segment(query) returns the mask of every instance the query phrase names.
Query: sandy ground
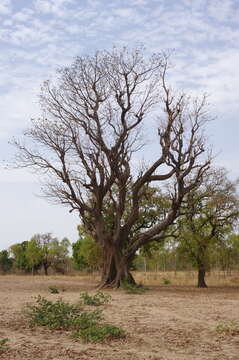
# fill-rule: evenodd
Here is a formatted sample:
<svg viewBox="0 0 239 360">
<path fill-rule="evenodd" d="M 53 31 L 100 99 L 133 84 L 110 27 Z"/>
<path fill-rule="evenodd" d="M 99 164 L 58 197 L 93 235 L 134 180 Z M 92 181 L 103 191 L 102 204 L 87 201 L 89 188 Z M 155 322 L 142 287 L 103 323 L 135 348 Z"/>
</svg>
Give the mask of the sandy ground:
<svg viewBox="0 0 239 360">
<path fill-rule="evenodd" d="M 219 334 L 215 329 L 220 322 L 226 324 L 233 320 L 239 322 L 239 287 L 217 287 L 206 289 L 197 289 L 193 287 L 166 285 L 151 288 L 142 295 L 130 295 L 121 290 L 106 291 L 113 297 L 111 304 L 104 305 L 105 318 L 112 323 L 123 327 L 127 333 L 126 339 L 100 344 L 87 344 L 70 339 L 67 333 L 60 331 L 51 331 L 40 327 L 30 329 L 21 311 L 25 303 L 34 301 L 34 297 L 39 294 L 50 299 L 56 299 L 60 296 L 65 300 L 72 302 L 79 302 L 79 292 L 84 291 L 95 292 L 94 283 L 87 283 L 85 279 L 77 277 L 47 277 L 0 276 L 0 339 L 9 338 L 9 349 L 0 355 L 1 360 L 31 360 L 35 359 L 48 360 L 65 360 L 72 359 L 83 360 L 87 359 L 126 360 L 219 360 L 239 360 L 239 335 L 231 335 Z M 49 293 L 48 286 L 55 286 L 65 291 L 55 295 Z"/>
</svg>

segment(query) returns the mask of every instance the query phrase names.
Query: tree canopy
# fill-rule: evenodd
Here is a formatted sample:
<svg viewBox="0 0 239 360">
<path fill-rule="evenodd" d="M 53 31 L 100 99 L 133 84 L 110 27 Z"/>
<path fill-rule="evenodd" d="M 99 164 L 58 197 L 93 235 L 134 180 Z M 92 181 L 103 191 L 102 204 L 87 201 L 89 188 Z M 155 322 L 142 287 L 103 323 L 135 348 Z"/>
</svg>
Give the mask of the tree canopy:
<svg viewBox="0 0 239 360">
<path fill-rule="evenodd" d="M 233 181 L 229 180 L 224 169 L 210 169 L 204 182 L 199 188 L 187 195 L 184 201 L 184 205 L 182 211 L 183 216 L 179 221 L 179 234 L 178 238 L 181 249 L 188 253 L 192 262 L 198 267 L 198 287 L 207 287 L 205 280 L 205 273 L 210 267 L 210 251 L 216 243 L 222 243 L 227 240 L 226 235 L 230 234 L 234 229 L 235 225 L 238 224 L 239 208 L 239 200 L 237 192 L 237 181 Z"/>
</svg>

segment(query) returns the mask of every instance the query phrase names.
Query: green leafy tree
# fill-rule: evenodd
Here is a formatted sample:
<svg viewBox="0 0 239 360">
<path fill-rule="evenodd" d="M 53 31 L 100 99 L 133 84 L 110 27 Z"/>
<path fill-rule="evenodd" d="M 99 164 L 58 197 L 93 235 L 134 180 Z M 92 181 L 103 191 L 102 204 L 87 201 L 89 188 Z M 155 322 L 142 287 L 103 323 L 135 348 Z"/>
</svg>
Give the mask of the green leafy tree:
<svg viewBox="0 0 239 360">
<path fill-rule="evenodd" d="M 43 267 L 45 275 L 48 275 L 48 271 L 50 267 L 59 272 L 64 273 L 68 263 L 69 257 L 68 259 L 70 243 L 67 238 L 63 238 L 61 241 L 54 237 L 49 233 L 44 234 L 36 234 L 32 237 L 30 241 L 26 241 L 19 244 L 15 244 L 10 247 L 10 251 L 13 256 L 14 266 L 18 269 L 23 270 L 26 272 L 30 272 L 30 270 L 33 274 L 41 267 Z"/>
<path fill-rule="evenodd" d="M 2 273 L 6 273 L 10 271 L 12 268 L 13 264 L 13 260 L 10 258 L 9 253 L 7 250 L 2 250 L 0 253 L 0 270 Z"/>
<path fill-rule="evenodd" d="M 44 234 L 36 234 L 33 236 L 34 242 L 35 245 L 36 243 L 36 247 L 40 249 L 41 259 L 41 263 L 43 267 L 45 275 L 48 275 L 48 270 L 52 264 L 53 258 L 53 257 L 50 251 L 51 244 L 54 240 L 58 240 L 54 238 L 53 238 L 51 234 L 50 233 L 46 233 Z"/>
<path fill-rule="evenodd" d="M 43 254 L 42 249 L 37 237 L 35 236 L 29 241 L 26 250 L 26 258 L 28 263 L 32 270 L 32 274 L 34 274 L 38 268 L 40 268 L 42 264 L 43 258 Z"/>
<path fill-rule="evenodd" d="M 69 258 L 69 252 L 70 242 L 67 238 L 63 238 L 60 242 L 58 239 L 54 238 L 50 243 L 49 252 L 51 260 L 51 266 L 56 272 L 65 273 Z"/>
<path fill-rule="evenodd" d="M 48 271 L 51 266 L 55 271 L 64 272 L 67 264 L 67 259 L 69 251 L 70 244 L 69 239 L 65 238 L 60 241 L 55 237 L 53 237 L 51 233 L 47 233 L 43 234 L 37 234 L 32 238 L 32 242 L 29 251 L 28 259 L 32 262 L 40 262 L 43 267 L 45 275 L 48 275 Z"/>
<path fill-rule="evenodd" d="M 72 254 L 75 267 L 79 270 L 83 270 L 84 269 L 88 266 L 86 262 L 85 263 L 84 255 L 82 252 L 82 240 L 81 238 L 76 241 L 76 242 L 72 244 Z"/>
<path fill-rule="evenodd" d="M 31 271 L 31 265 L 30 265 L 26 256 L 26 252 L 28 245 L 28 241 L 24 241 L 24 242 L 12 245 L 10 248 L 10 252 L 12 255 L 14 263 L 14 267 L 22 271 L 27 272 Z"/>
<path fill-rule="evenodd" d="M 233 182 L 228 179 L 224 170 L 220 169 L 208 172 L 207 181 L 196 190 L 187 195 L 185 201 L 184 214 L 179 223 L 180 234 L 178 238 L 180 249 L 188 254 L 192 262 L 198 268 L 198 287 L 207 287 L 205 280 L 206 271 L 210 268 L 210 255 L 214 246 L 218 243 L 222 243 L 226 235 L 230 233 L 238 220 L 239 212 L 239 205 L 238 196 L 236 190 L 237 182 Z"/>
<path fill-rule="evenodd" d="M 231 233 L 226 235 L 223 241 L 219 242 L 217 245 L 216 251 L 214 253 L 214 264 L 224 271 L 230 272 L 232 269 L 238 270 L 239 266 L 239 234 L 233 233 Z"/>
<path fill-rule="evenodd" d="M 72 247 L 73 253 L 72 253 L 74 261 L 78 269 L 82 270 L 83 268 L 94 270 L 99 270 L 102 266 L 103 259 L 102 252 L 100 247 L 89 234 L 85 233 L 83 227 L 78 225 L 78 229 L 80 237 L 78 241 L 72 244 Z"/>
</svg>

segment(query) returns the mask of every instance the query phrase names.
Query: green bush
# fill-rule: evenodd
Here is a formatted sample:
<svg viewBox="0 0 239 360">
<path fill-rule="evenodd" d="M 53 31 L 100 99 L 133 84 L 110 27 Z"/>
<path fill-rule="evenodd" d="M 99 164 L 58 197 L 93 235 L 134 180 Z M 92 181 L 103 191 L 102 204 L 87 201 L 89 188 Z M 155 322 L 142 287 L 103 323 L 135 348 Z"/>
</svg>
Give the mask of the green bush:
<svg viewBox="0 0 239 360">
<path fill-rule="evenodd" d="M 124 290 L 128 293 L 133 294 L 141 294 L 145 292 L 146 290 L 146 288 L 141 285 L 134 284 L 130 283 L 127 281 L 123 281 L 121 285 Z"/>
<path fill-rule="evenodd" d="M 75 330 L 83 330 L 92 327 L 96 326 L 100 320 L 101 321 L 103 319 L 102 312 L 101 310 L 96 310 L 92 311 L 83 311 L 77 318 L 76 316 L 72 322 L 71 327 L 71 328 Z"/>
<path fill-rule="evenodd" d="M 59 292 L 59 291 L 56 287 L 52 286 L 49 286 L 49 289 L 52 294 L 58 294 Z"/>
<path fill-rule="evenodd" d="M 221 334 L 228 335 L 238 335 L 239 333 L 239 325 L 236 321 L 232 320 L 233 321 L 225 322 L 220 322 L 216 327 L 216 331 Z"/>
<path fill-rule="evenodd" d="M 7 349 L 8 351 L 8 344 L 7 346 L 8 338 L 3 338 L 5 339 L 1 339 L 0 342 L 0 354 L 6 351 Z"/>
<path fill-rule="evenodd" d="M 31 326 L 38 325 L 45 326 L 51 329 L 67 329 L 71 327 L 72 323 L 77 317 L 81 315 L 82 309 L 77 305 L 73 305 L 63 301 L 61 298 L 54 303 L 44 298 L 39 295 L 36 300 L 36 305 L 28 304 L 25 311 L 26 316 L 29 318 L 30 324 Z"/>
<path fill-rule="evenodd" d="M 109 294 L 105 294 L 102 292 L 98 292 L 94 295 L 90 295 L 86 292 L 84 292 L 80 294 L 80 297 L 83 302 L 85 305 L 98 306 L 109 303 L 111 300 L 112 299 L 110 295 Z"/>
<path fill-rule="evenodd" d="M 166 285 L 170 284 L 171 282 L 169 279 L 163 278 L 163 283 Z"/>
<path fill-rule="evenodd" d="M 125 337 L 125 333 L 122 329 L 110 324 L 102 324 L 101 322 L 103 319 L 102 310 L 98 309 L 93 311 L 87 311 L 78 305 L 73 305 L 60 299 L 55 302 L 50 301 L 40 296 L 36 297 L 36 304 L 28 304 L 25 310 L 25 313 L 29 320 L 30 326 L 38 325 L 47 327 L 51 329 L 55 329 L 72 330 L 72 337 L 76 338 L 80 338 L 84 341 L 101 341 L 105 339 L 110 339 L 122 337 Z M 107 301 L 110 299 L 107 296 Z"/>
<path fill-rule="evenodd" d="M 77 332 L 73 333 L 73 337 L 76 338 L 81 338 L 83 341 L 88 342 L 97 342 L 109 339 L 118 338 L 124 338 L 125 336 L 125 332 L 119 327 L 109 324 L 99 324 L 97 325 L 93 325 Z"/>
</svg>

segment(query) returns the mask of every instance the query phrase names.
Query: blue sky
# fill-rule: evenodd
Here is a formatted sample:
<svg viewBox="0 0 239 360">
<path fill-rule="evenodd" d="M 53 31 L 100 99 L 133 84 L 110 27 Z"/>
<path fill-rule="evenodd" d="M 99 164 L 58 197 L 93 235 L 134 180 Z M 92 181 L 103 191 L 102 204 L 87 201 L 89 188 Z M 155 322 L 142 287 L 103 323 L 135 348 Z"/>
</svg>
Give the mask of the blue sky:
<svg viewBox="0 0 239 360">
<path fill-rule="evenodd" d="M 36 196 L 40 189 L 37 178 L 23 170 L 7 170 L 5 165 L 12 158 L 13 150 L 7 142 L 14 136 L 19 136 L 24 128 L 28 126 L 31 118 L 39 115 L 38 96 L 40 85 L 43 81 L 54 76 L 55 70 L 60 67 L 71 63 L 76 55 L 91 54 L 96 50 L 116 46 L 133 46 L 139 43 L 144 44 L 148 52 L 158 52 L 162 50 L 171 50 L 173 67 L 171 75 L 172 85 L 178 89 L 186 90 L 195 95 L 206 93 L 210 94 L 211 114 L 217 118 L 208 126 L 208 134 L 217 154 L 216 163 L 227 168 L 232 179 L 239 176 L 238 157 L 238 134 L 239 128 L 237 115 L 239 111 L 238 91 L 239 69 L 239 4 L 237 0 L 131 0 L 125 1 L 87 0 L 0 0 L 0 107 L 1 111 L 0 132 L 0 213 L 0 250 L 14 243 L 30 239 L 33 234 L 39 232 L 51 232 L 60 238 L 67 236 L 74 242 L 77 238 L 76 226 L 78 222 L 77 216 L 68 213 L 67 209 L 54 206 Z"/>
</svg>

